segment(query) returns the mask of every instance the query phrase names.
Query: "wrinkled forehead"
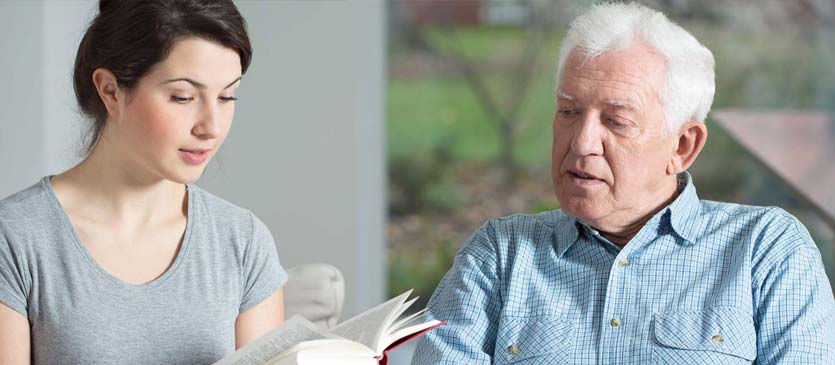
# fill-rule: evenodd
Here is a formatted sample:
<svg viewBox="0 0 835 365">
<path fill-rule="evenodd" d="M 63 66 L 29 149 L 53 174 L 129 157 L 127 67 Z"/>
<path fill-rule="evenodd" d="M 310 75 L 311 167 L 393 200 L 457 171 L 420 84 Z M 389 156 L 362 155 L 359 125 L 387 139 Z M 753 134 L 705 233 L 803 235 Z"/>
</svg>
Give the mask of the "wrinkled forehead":
<svg viewBox="0 0 835 365">
<path fill-rule="evenodd" d="M 628 46 L 608 51 L 599 55 L 587 55 L 580 47 L 572 50 L 563 66 L 557 90 L 557 97 L 563 99 L 576 99 L 590 96 L 582 94 L 593 93 L 604 101 L 617 105 L 627 107 L 634 107 L 639 103 L 645 103 L 649 99 L 656 98 L 660 100 L 666 85 L 666 62 L 662 55 L 649 46 L 642 42 L 636 42 Z"/>
</svg>

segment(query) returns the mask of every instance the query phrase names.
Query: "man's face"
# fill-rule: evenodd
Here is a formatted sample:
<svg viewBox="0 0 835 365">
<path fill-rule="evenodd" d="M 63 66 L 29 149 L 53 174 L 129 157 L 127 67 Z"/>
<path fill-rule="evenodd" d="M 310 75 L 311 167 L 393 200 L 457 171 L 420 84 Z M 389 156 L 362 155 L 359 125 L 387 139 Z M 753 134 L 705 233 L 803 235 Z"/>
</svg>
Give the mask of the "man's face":
<svg viewBox="0 0 835 365">
<path fill-rule="evenodd" d="M 564 211 L 592 225 L 628 224 L 643 217 L 670 197 L 659 194 L 673 181 L 665 171 L 673 154 L 674 140 L 666 131 L 662 94 L 666 82 L 664 58 L 643 42 L 637 42 L 625 48 L 608 52 L 588 61 L 575 50 L 568 56 L 559 81 L 558 105 L 553 122 L 552 179 L 557 197 Z"/>
</svg>

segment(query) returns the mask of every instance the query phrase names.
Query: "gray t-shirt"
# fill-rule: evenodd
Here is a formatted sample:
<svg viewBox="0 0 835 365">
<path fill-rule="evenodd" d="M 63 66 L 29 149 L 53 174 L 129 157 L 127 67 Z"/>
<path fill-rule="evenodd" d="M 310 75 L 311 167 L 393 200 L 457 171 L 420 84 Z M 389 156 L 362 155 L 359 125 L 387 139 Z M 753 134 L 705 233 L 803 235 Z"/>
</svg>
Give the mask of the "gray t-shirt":
<svg viewBox="0 0 835 365">
<path fill-rule="evenodd" d="M 54 193 L 48 176 L 36 184 L 0 202 L 0 302 L 29 318 L 33 359 L 35 364 L 206 364 L 214 362 L 235 350 L 234 326 L 238 314 L 261 302 L 283 285 L 288 277 L 279 261 L 273 239 L 267 227 L 250 212 L 223 200 L 193 185 L 188 186 L 188 219 L 182 245 L 172 266 L 154 281 L 141 285 L 128 284 L 111 275 L 95 262 L 82 244 Z"/>
</svg>

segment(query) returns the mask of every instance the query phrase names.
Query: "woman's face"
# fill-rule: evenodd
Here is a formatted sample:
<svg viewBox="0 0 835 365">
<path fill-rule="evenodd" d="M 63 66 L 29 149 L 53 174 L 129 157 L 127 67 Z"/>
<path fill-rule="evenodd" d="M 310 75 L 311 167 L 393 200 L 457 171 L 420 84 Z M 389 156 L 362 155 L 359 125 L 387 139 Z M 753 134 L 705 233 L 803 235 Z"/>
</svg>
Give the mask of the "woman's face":
<svg viewBox="0 0 835 365">
<path fill-rule="evenodd" d="M 119 113 L 110 117 L 107 133 L 114 137 L 120 155 L 128 157 L 130 165 L 144 170 L 149 174 L 179 183 L 191 183 L 201 176 L 207 164 L 219 149 L 230 129 L 235 109 L 235 93 L 242 75 L 239 55 L 235 50 L 198 38 L 186 38 L 175 43 L 167 57 L 153 67 L 119 105 Z"/>
</svg>

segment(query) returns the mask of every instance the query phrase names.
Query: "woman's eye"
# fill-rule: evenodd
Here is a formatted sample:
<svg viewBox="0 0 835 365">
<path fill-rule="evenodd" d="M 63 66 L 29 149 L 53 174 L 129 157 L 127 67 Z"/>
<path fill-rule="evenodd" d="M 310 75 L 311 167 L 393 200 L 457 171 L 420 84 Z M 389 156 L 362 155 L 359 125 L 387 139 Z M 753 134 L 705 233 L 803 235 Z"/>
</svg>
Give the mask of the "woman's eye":
<svg viewBox="0 0 835 365">
<path fill-rule="evenodd" d="M 233 101 L 237 100 L 237 97 L 231 96 L 233 97 L 219 97 L 219 100 L 224 103 L 226 102 Z"/>
<path fill-rule="evenodd" d="M 194 99 L 191 97 L 184 97 L 173 95 L 171 97 L 171 101 L 173 101 L 179 103 L 184 104 Z"/>
</svg>

